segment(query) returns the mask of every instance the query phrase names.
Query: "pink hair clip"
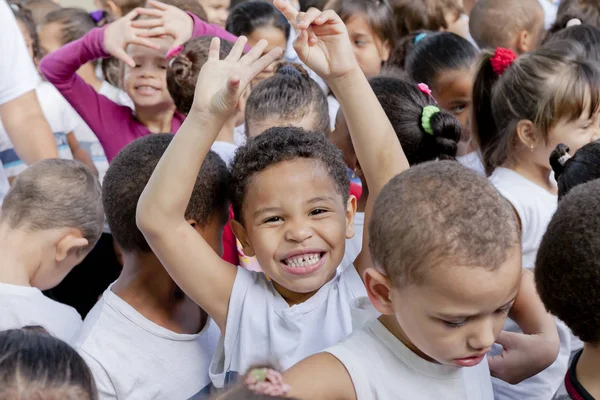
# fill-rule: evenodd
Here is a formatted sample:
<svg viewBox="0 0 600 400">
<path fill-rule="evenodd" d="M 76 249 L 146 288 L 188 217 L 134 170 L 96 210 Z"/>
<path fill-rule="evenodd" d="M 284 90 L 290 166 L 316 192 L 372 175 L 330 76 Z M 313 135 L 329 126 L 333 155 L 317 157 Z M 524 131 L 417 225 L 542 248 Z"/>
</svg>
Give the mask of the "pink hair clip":
<svg viewBox="0 0 600 400">
<path fill-rule="evenodd" d="M 245 381 L 247 388 L 255 393 L 270 396 L 285 396 L 290 390 L 290 386 L 284 383 L 282 375 L 277 371 L 266 368 L 258 368 L 252 370 L 248 375 Z"/>
<path fill-rule="evenodd" d="M 167 53 L 165 58 L 168 60 L 180 54 L 184 48 L 183 44 L 169 50 Z"/>
<path fill-rule="evenodd" d="M 437 102 L 434 97 L 433 98 L 432 92 L 428 85 L 424 83 L 419 83 L 417 86 L 420 91 L 426 95 L 431 97 L 437 105 Z"/>
<path fill-rule="evenodd" d="M 509 49 L 498 47 L 490 61 L 492 68 L 497 75 L 501 76 L 512 63 L 518 58 L 517 54 L 513 51 Z"/>
</svg>

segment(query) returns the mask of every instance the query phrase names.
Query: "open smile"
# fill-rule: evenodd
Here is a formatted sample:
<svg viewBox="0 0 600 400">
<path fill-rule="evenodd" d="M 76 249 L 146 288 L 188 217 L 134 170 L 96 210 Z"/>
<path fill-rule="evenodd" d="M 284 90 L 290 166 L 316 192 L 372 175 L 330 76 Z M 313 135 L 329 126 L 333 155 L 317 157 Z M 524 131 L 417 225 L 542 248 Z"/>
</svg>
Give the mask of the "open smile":
<svg viewBox="0 0 600 400">
<path fill-rule="evenodd" d="M 295 275 L 308 275 L 320 269 L 324 265 L 326 258 L 326 253 L 318 250 L 305 250 L 298 252 L 298 251 L 290 253 L 280 260 L 280 261 L 286 272 Z"/>
</svg>

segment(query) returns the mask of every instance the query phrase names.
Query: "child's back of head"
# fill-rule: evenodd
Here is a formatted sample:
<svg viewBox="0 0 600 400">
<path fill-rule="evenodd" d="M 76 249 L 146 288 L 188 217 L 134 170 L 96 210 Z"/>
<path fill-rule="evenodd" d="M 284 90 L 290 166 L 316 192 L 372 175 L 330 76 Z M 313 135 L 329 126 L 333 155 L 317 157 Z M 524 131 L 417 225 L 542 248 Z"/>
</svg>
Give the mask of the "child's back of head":
<svg viewBox="0 0 600 400">
<path fill-rule="evenodd" d="M 549 225 L 541 243 L 537 256 L 535 271 L 536 286 L 539 294 L 548 311 L 560 319 L 572 330 L 573 334 L 585 342 L 597 347 L 600 342 L 600 296 L 598 296 L 598 286 L 600 282 L 600 215 L 598 211 L 600 204 L 598 194 L 600 190 L 600 181 L 596 180 L 578 186 L 562 199 Z"/>
<path fill-rule="evenodd" d="M 271 127 L 288 125 L 303 128 L 307 130 L 327 134 L 330 129 L 330 123 L 327 99 L 325 93 L 300 65 L 288 63 L 278 65 L 274 76 L 259 83 L 252 91 L 247 101 L 245 111 L 245 126 L 247 136 L 254 137 Z"/>
<path fill-rule="evenodd" d="M 600 3 L 595 0 L 562 0 L 558 8 L 556 20 L 547 32 L 554 33 L 567 27 L 570 21 L 573 22 L 600 28 Z M 575 19 L 579 21 L 571 21 Z"/>
<path fill-rule="evenodd" d="M 195 15 L 200 19 L 204 21 L 208 21 L 208 18 L 206 12 L 198 0 L 161 0 L 162 3 L 176 7 L 186 12 L 191 13 Z M 146 4 L 147 7 L 147 1 Z"/>
<path fill-rule="evenodd" d="M 587 54 L 587 58 L 600 62 L 600 29 L 590 25 L 577 25 L 573 26 L 570 26 L 552 33 L 546 37 L 542 47 L 552 47 L 554 43 L 569 40 L 578 43 L 584 47 Z"/>
<path fill-rule="evenodd" d="M 20 2 L 22 6 L 24 6 L 31 11 L 36 26 L 40 24 L 48 13 L 60 9 L 60 5 L 55 2 L 51 0 L 26 0 Z"/>
<path fill-rule="evenodd" d="M 558 192 L 559 200 L 569 193 L 573 188 L 581 184 L 600 178 L 600 142 L 595 141 L 586 145 L 580 149 L 572 156 L 569 153 L 569 148 L 563 144 L 559 145 L 551 155 L 550 163 L 552 166 L 558 186 Z"/>
<path fill-rule="evenodd" d="M 62 46 L 85 36 L 88 32 L 97 27 L 97 24 L 86 10 L 79 8 L 61 8 L 46 15 L 38 27 L 41 42 L 44 53 L 48 54 L 56 50 Z"/>
<path fill-rule="evenodd" d="M 158 162 L 171 142 L 173 136 L 169 134 L 154 134 L 136 140 L 123 149 L 111 163 L 103 182 L 103 199 L 107 221 L 116 242 L 125 253 L 147 253 L 152 251 L 136 224 L 136 209 L 138 200 Z M 220 231 L 227 218 L 227 183 L 228 173 L 224 163 L 216 154 L 209 152 L 199 172 L 184 218 L 193 221 L 198 228 L 216 227 L 209 232 L 216 235 L 207 235 L 206 239 L 218 252 L 220 248 Z"/>
<path fill-rule="evenodd" d="M 453 22 L 460 17 L 463 11 L 458 2 L 451 0 L 390 0 L 395 18 L 398 37 L 402 38 L 416 31 L 423 30 L 437 31 L 449 29 L 449 22 Z"/>
<path fill-rule="evenodd" d="M 39 329 L 24 328 L 19 330 L 11 330 L 0 332 L 0 393 L 0 399 L 41 400 L 94 400 L 98 397 L 93 377 L 86 363 L 73 348 Z"/>
<path fill-rule="evenodd" d="M 167 70 L 167 84 L 169 92 L 174 101 L 177 111 L 187 115 L 191 108 L 193 102 L 196 84 L 202 66 L 207 62 L 210 45 L 212 37 L 200 37 L 191 40 L 185 43 L 182 51 L 170 60 Z M 220 58 L 223 59 L 229 54 L 233 46 L 230 42 L 225 41 L 221 41 L 220 52 Z"/>
<path fill-rule="evenodd" d="M 469 25 L 470 33 L 480 49 L 493 49 L 499 47 L 509 48 L 519 53 L 527 52 L 537 48 L 543 36 L 544 30 L 544 12 L 538 0 L 478 0 L 471 12 Z"/>
</svg>

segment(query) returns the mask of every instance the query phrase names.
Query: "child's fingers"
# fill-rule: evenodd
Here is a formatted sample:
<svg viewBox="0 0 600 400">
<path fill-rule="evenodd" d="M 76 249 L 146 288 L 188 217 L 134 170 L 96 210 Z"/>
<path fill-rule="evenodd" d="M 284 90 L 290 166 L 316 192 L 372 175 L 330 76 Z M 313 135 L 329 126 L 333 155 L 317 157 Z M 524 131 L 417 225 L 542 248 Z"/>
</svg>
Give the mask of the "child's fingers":
<svg viewBox="0 0 600 400">
<path fill-rule="evenodd" d="M 297 28 L 297 21 L 298 12 L 290 3 L 284 0 L 275 0 L 273 3 L 278 10 L 285 16 L 288 21 L 292 26 L 292 27 Z"/>
<path fill-rule="evenodd" d="M 165 16 L 165 12 L 163 10 L 146 8 L 139 8 L 138 11 L 138 15 L 150 16 L 151 17 L 161 18 Z"/>
<path fill-rule="evenodd" d="M 131 26 L 135 28 L 146 29 L 154 28 L 163 25 L 163 23 L 162 19 L 156 18 L 152 19 L 138 20 L 132 22 Z"/>
<path fill-rule="evenodd" d="M 252 63 L 256 60 L 261 56 L 268 45 L 267 41 L 262 38 L 259 42 L 254 45 L 250 51 L 243 56 L 240 60 L 241 63 L 248 65 Z"/>
<path fill-rule="evenodd" d="M 141 9 L 143 9 L 138 7 L 131 11 L 123 17 L 126 20 L 132 21 L 138 16 L 140 11 Z"/>
<path fill-rule="evenodd" d="M 161 46 L 149 39 L 138 36 L 133 37 L 129 42 L 130 44 L 134 44 L 146 47 L 156 50 L 160 50 Z"/>
<path fill-rule="evenodd" d="M 322 16 L 323 12 L 315 8 L 310 8 L 306 13 L 302 13 L 298 15 L 298 19 L 297 24 L 299 29 L 307 29 L 314 21 L 318 19 Z"/>
<path fill-rule="evenodd" d="M 126 64 L 132 68 L 135 68 L 135 62 L 123 49 L 119 49 L 114 52 L 114 57 L 122 61 Z"/>
<path fill-rule="evenodd" d="M 249 65 L 249 77 L 248 81 L 250 82 L 263 71 L 274 62 L 279 59 L 282 55 L 283 51 L 281 48 L 275 48 L 265 55 L 260 58 Z"/>
<path fill-rule="evenodd" d="M 328 10 L 321 12 L 321 14 L 314 20 L 313 24 L 318 25 L 322 25 L 329 22 L 342 22 L 341 18 L 339 16 L 335 11 L 331 10 Z"/>
<path fill-rule="evenodd" d="M 240 36 L 234 45 L 228 56 L 227 55 L 226 60 L 231 60 L 236 61 L 240 59 L 240 58 L 243 54 L 245 46 L 247 42 L 247 38 L 243 36 Z"/>
<path fill-rule="evenodd" d="M 208 57 L 208 61 L 218 61 L 220 56 L 220 39 L 216 37 L 215 37 L 211 40 Z"/>
<path fill-rule="evenodd" d="M 147 4 L 150 6 L 160 10 L 168 10 L 168 5 L 164 3 L 154 0 L 149 0 Z"/>
<path fill-rule="evenodd" d="M 140 37 L 146 37 L 146 38 L 163 36 L 165 35 L 169 35 L 170 33 L 165 27 L 161 26 L 150 29 L 146 29 L 137 31 L 136 35 Z"/>
</svg>

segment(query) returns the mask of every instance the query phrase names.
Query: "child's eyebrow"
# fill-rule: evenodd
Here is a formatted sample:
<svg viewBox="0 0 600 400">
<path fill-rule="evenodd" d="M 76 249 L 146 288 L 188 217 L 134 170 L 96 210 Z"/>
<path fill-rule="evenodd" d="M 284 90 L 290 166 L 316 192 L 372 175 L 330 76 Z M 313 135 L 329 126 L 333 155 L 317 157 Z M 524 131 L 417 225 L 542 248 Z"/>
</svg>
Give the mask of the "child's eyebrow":
<svg viewBox="0 0 600 400">
<path fill-rule="evenodd" d="M 310 204 L 327 201 L 335 202 L 335 199 L 329 196 L 325 196 L 323 197 L 316 197 L 311 199 L 306 203 Z"/>
<path fill-rule="evenodd" d="M 466 319 L 478 316 L 479 315 L 478 313 L 474 314 L 447 314 L 439 313 L 438 312 L 437 317 L 443 319 L 450 319 L 448 320 L 457 319 Z M 516 296 L 503 305 L 497 308 L 497 310 L 499 310 L 511 307 L 516 299 Z"/>
<path fill-rule="evenodd" d="M 268 213 L 272 213 L 281 211 L 281 208 L 277 207 L 265 207 L 267 208 L 262 208 L 257 210 L 254 214 L 254 218 L 256 218 L 262 214 Z"/>
</svg>

